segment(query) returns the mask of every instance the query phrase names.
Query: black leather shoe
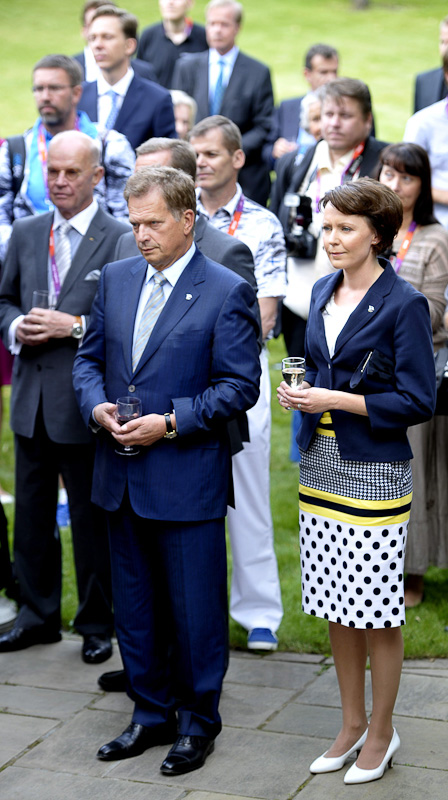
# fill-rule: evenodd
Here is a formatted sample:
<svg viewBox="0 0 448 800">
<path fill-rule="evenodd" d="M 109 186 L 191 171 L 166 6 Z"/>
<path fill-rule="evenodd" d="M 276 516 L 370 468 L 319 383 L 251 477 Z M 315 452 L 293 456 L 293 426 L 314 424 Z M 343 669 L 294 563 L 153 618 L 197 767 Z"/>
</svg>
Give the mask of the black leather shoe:
<svg viewBox="0 0 448 800">
<path fill-rule="evenodd" d="M 82 650 L 82 658 L 85 663 L 96 664 L 102 663 L 111 657 L 112 653 L 112 645 L 110 637 L 103 635 L 85 635 Z"/>
<path fill-rule="evenodd" d="M 177 727 L 175 722 L 150 728 L 136 723 L 131 723 L 125 731 L 120 736 L 101 747 L 97 754 L 97 758 L 107 761 L 120 760 L 140 755 L 147 749 L 153 746 L 168 744 L 174 742 L 177 736 Z"/>
<path fill-rule="evenodd" d="M 12 629 L 0 637 L 0 652 L 11 652 L 21 650 L 37 644 L 48 644 L 58 642 L 62 639 L 60 631 L 41 626 L 25 629 L 16 624 Z"/>
<path fill-rule="evenodd" d="M 124 670 L 120 670 L 116 671 L 104 672 L 98 679 L 98 684 L 104 691 L 111 692 L 122 692 L 126 691 L 126 676 Z"/>
<path fill-rule="evenodd" d="M 203 766 L 208 755 L 214 751 L 214 740 L 201 736 L 180 735 L 166 757 L 161 766 L 161 772 L 166 775 L 180 775 L 197 769 Z"/>
</svg>

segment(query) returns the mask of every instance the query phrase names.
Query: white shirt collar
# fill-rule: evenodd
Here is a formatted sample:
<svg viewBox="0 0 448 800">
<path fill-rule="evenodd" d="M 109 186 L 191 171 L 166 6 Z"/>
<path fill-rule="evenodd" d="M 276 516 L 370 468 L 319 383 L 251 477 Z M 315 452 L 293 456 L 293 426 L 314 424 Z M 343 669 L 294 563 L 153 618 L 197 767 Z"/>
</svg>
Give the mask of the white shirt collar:
<svg viewBox="0 0 448 800">
<path fill-rule="evenodd" d="M 242 194 L 242 188 L 238 182 L 236 185 L 236 191 L 232 198 L 228 202 L 227 204 L 218 209 L 218 211 L 224 210 L 228 213 L 230 217 L 233 217 L 240 198 Z M 201 197 L 201 190 L 199 187 L 196 189 L 197 199 L 198 203 L 200 212 L 204 214 L 209 219 L 209 216 L 202 202 Z"/>
<path fill-rule="evenodd" d="M 94 198 L 91 204 L 80 212 L 68 220 L 67 220 L 62 216 L 57 207 L 55 207 L 54 214 L 54 218 L 53 227 L 56 231 L 63 223 L 68 221 L 73 228 L 82 236 L 85 236 L 90 225 L 99 208 L 97 200 Z"/>
<path fill-rule="evenodd" d="M 196 248 L 194 241 L 185 254 L 170 266 L 163 270 L 163 275 L 173 288 L 184 270 L 194 255 Z M 150 264 L 148 264 L 145 284 L 149 282 L 149 281 L 158 270 Z"/>
<path fill-rule="evenodd" d="M 217 50 L 213 48 L 209 50 L 209 65 L 218 64 L 220 60 L 223 60 L 229 67 L 233 68 L 235 62 L 239 52 L 239 49 L 235 44 L 226 54 L 222 55 Z"/>
<path fill-rule="evenodd" d="M 98 97 L 107 94 L 111 89 L 115 92 L 123 98 L 124 98 L 129 88 L 129 86 L 134 76 L 134 72 L 131 66 L 129 67 L 125 75 L 118 81 L 112 85 L 108 83 L 100 72 L 97 82 Z"/>
</svg>

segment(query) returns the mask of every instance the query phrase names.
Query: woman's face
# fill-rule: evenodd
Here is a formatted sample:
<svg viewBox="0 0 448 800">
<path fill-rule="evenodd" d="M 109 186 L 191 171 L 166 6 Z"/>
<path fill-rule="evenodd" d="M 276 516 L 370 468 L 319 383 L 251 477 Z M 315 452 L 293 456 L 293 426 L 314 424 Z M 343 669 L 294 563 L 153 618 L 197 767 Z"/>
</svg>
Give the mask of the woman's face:
<svg viewBox="0 0 448 800">
<path fill-rule="evenodd" d="M 333 267 L 337 269 L 342 269 L 352 272 L 367 264 L 373 258 L 372 245 L 379 241 L 367 218 L 363 216 L 345 214 L 337 210 L 332 204 L 328 203 L 324 211 L 322 231 L 324 248 Z"/>
<path fill-rule="evenodd" d="M 310 134 L 318 141 L 321 136 L 321 102 L 316 102 L 309 105 L 308 118 L 308 129 Z"/>
<path fill-rule="evenodd" d="M 384 184 L 394 191 L 400 199 L 402 203 L 404 212 L 413 212 L 416 203 L 421 191 L 421 180 L 418 176 L 411 175 L 405 172 L 401 172 L 388 165 L 383 165 L 379 178 L 380 183 Z"/>
</svg>

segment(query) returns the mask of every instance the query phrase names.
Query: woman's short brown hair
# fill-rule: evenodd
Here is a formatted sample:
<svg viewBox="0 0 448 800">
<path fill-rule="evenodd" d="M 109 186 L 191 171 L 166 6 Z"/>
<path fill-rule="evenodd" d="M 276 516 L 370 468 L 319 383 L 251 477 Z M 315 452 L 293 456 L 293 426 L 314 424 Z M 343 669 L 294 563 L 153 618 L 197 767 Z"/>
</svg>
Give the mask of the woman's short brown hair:
<svg viewBox="0 0 448 800">
<path fill-rule="evenodd" d="M 322 199 L 320 204 L 324 209 L 329 202 L 340 212 L 345 214 L 365 217 L 378 237 L 378 242 L 371 247 L 376 255 L 390 248 L 401 225 L 403 217 L 402 204 L 397 195 L 388 187 L 370 178 L 363 178 L 358 180 L 345 184 L 327 192 Z"/>
</svg>

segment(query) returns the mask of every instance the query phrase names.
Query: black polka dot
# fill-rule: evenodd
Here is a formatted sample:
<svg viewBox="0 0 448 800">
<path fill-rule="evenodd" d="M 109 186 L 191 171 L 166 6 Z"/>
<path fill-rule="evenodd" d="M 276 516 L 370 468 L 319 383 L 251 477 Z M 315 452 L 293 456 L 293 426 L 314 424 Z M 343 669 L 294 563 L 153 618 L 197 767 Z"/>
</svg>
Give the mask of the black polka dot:
<svg viewBox="0 0 448 800">
<path fill-rule="evenodd" d="M 323 579 L 322 577 L 318 577 L 317 581 L 319 585 L 322 585 L 323 583 Z"/>
<path fill-rule="evenodd" d="M 318 531 L 318 535 L 317 533 L 319 539 L 322 539 L 323 537 L 323 533 L 320 531 Z"/>
<path fill-rule="evenodd" d="M 391 622 L 390 620 L 386 620 L 384 623 L 384 627 L 386 628 L 390 628 L 391 626 Z"/>
<path fill-rule="evenodd" d="M 389 567 L 391 570 L 395 570 L 397 568 L 397 564 L 395 562 L 391 562 L 389 566 Z"/>
<path fill-rule="evenodd" d="M 319 553 L 317 559 L 318 557 L 318 561 L 321 563 L 323 562 L 323 558 L 322 554 Z"/>
<path fill-rule="evenodd" d="M 369 607 L 369 609 L 372 605 L 372 601 L 370 599 L 366 599 L 365 602 L 366 607 Z"/>
<path fill-rule="evenodd" d="M 385 583 L 387 583 L 389 581 L 389 577 L 386 575 L 385 574 L 382 578 L 382 582 Z"/>
<path fill-rule="evenodd" d="M 354 581 L 355 580 L 353 575 L 351 573 L 348 577 L 348 580 L 353 583 Z"/>
<path fill-rule="evenodd" d="M 311 569 L 314 573 L 316 570 L 317 569 L 315 564 L 311 564 Z"/>
<path fill-rule="evenodd" d="M 381 589 L 377 587 L 375 589 L 374 587 L 373 593 L 376 597 L 377 596 L 381 594 Z"/>
<path fill-rule="evenodd" d="M 355 600 L 353 598 L 349 598 L 349 605 L 353 606 L 354 604 L 355 606 Z"/>
<path fill-rule="evenodd" d="M 374 565 L 372 569 L 373 569 L 373 572 L 378 573 L 380 570 L 380 566 L 378 565 Z"/>
<path fill-rule="evenodd" d="M 352 620 L 350 620 L 349 623 L 349 627 L 354 628 L 355 626 L 355 622 Z"/>
<path fill-rule="evenodd" d="M 369 629 L 373 628 L 373 623 L 371 622 L 367 622 L 366 624 L 366 628 L 370 628 Z"/>
<path fill-rule="evenodd" d="M 344 537 L 342 544 L 343 542 L 343 546 L 347 546 L 348 542 L 349 541 L 345 538 Z"/>
<path fill-rule="evenodd" d="M 383 553 L 382 553 L 381 557 L 383 561 L 387 560 L 388 558 L 389 557 L 387 552 Z"/>
<path fill-rule="evenodd" d="M 361 547 L 363 546 L 361 541 L 357 541 L 356 543 L 356 547 L 359 549 L 363 548 Z"/>
<path fill-rule="evenodd" d="M 364 578 L 364 583 L 368 585 L 371 584 L 372 580 L 369 575 Z"/>
<path fill-rule="evenodd" d="M 371 536 L 371 531 L 367 530 L 365 531 L 364 532 L 364 537 L 366 538 L 370 538 Z"/>
<path fill-rule="evenodd" d="M 359 564 L 356 565 L 356 570 L 357 572 L 361 572 L 362 570 L 362 566 Z"/>
<path fill-rule="evenodd" d="M 382 616 L 382 612 L 379 610 L 378 610 L 374 612 L 374 616 L 377 618 L 380 618 Z"/>
<path fill-rule="evenodd" d="M 330 526 L 328 521 L 325 521 L 324 523 L 324 527 L 328 530 Z"/>
<path fill-rule="evenodd" d="M 395 607 L 393 608 L 392 609 L 392 614 L 396 616 L 399 614 L 399 608 Z"/>
<path fill-rule="evenodd" d="M 363 591 L 361 587 L 359 587 L 356 589 L 356 593 L 359 595 L 362 595 L 363 593 Z"/>
<path fill-rule="evenodd" d="M 374 550 L 378 550 L 380 547 L 380 543 L 378 542 L 374 542 L 372 546 Z"/>
<path fill-rule="evenodd" d="M 314 518 L 312 518 L 311 523 L 314 527 L 317 523 L 317 520 Z"/>
<path fill-rule="evenodd" d="M 362 610 L 358 610 L 357 612 L 357 616 L 359 619 L 363 618 L 364 614 Z"/>
<path fill-rule="evenodd" d="M 366 562 L 370 561 L 371 559 L 371 557 L 369 553 L 365 553 L 363 557 Z"/>
<path fill-rule="evenodd" d="M 386 529 L 385 528 L 382 532 L 382 536 L 385 537 L 387 537 L 389 535 L 389 531 Z"/>
<path fill-rule="evenodd" d="M 397 546 L 397 542 L 394 538 L 390 543 L 390 547 L 395 547 Z"/>
</svg>

